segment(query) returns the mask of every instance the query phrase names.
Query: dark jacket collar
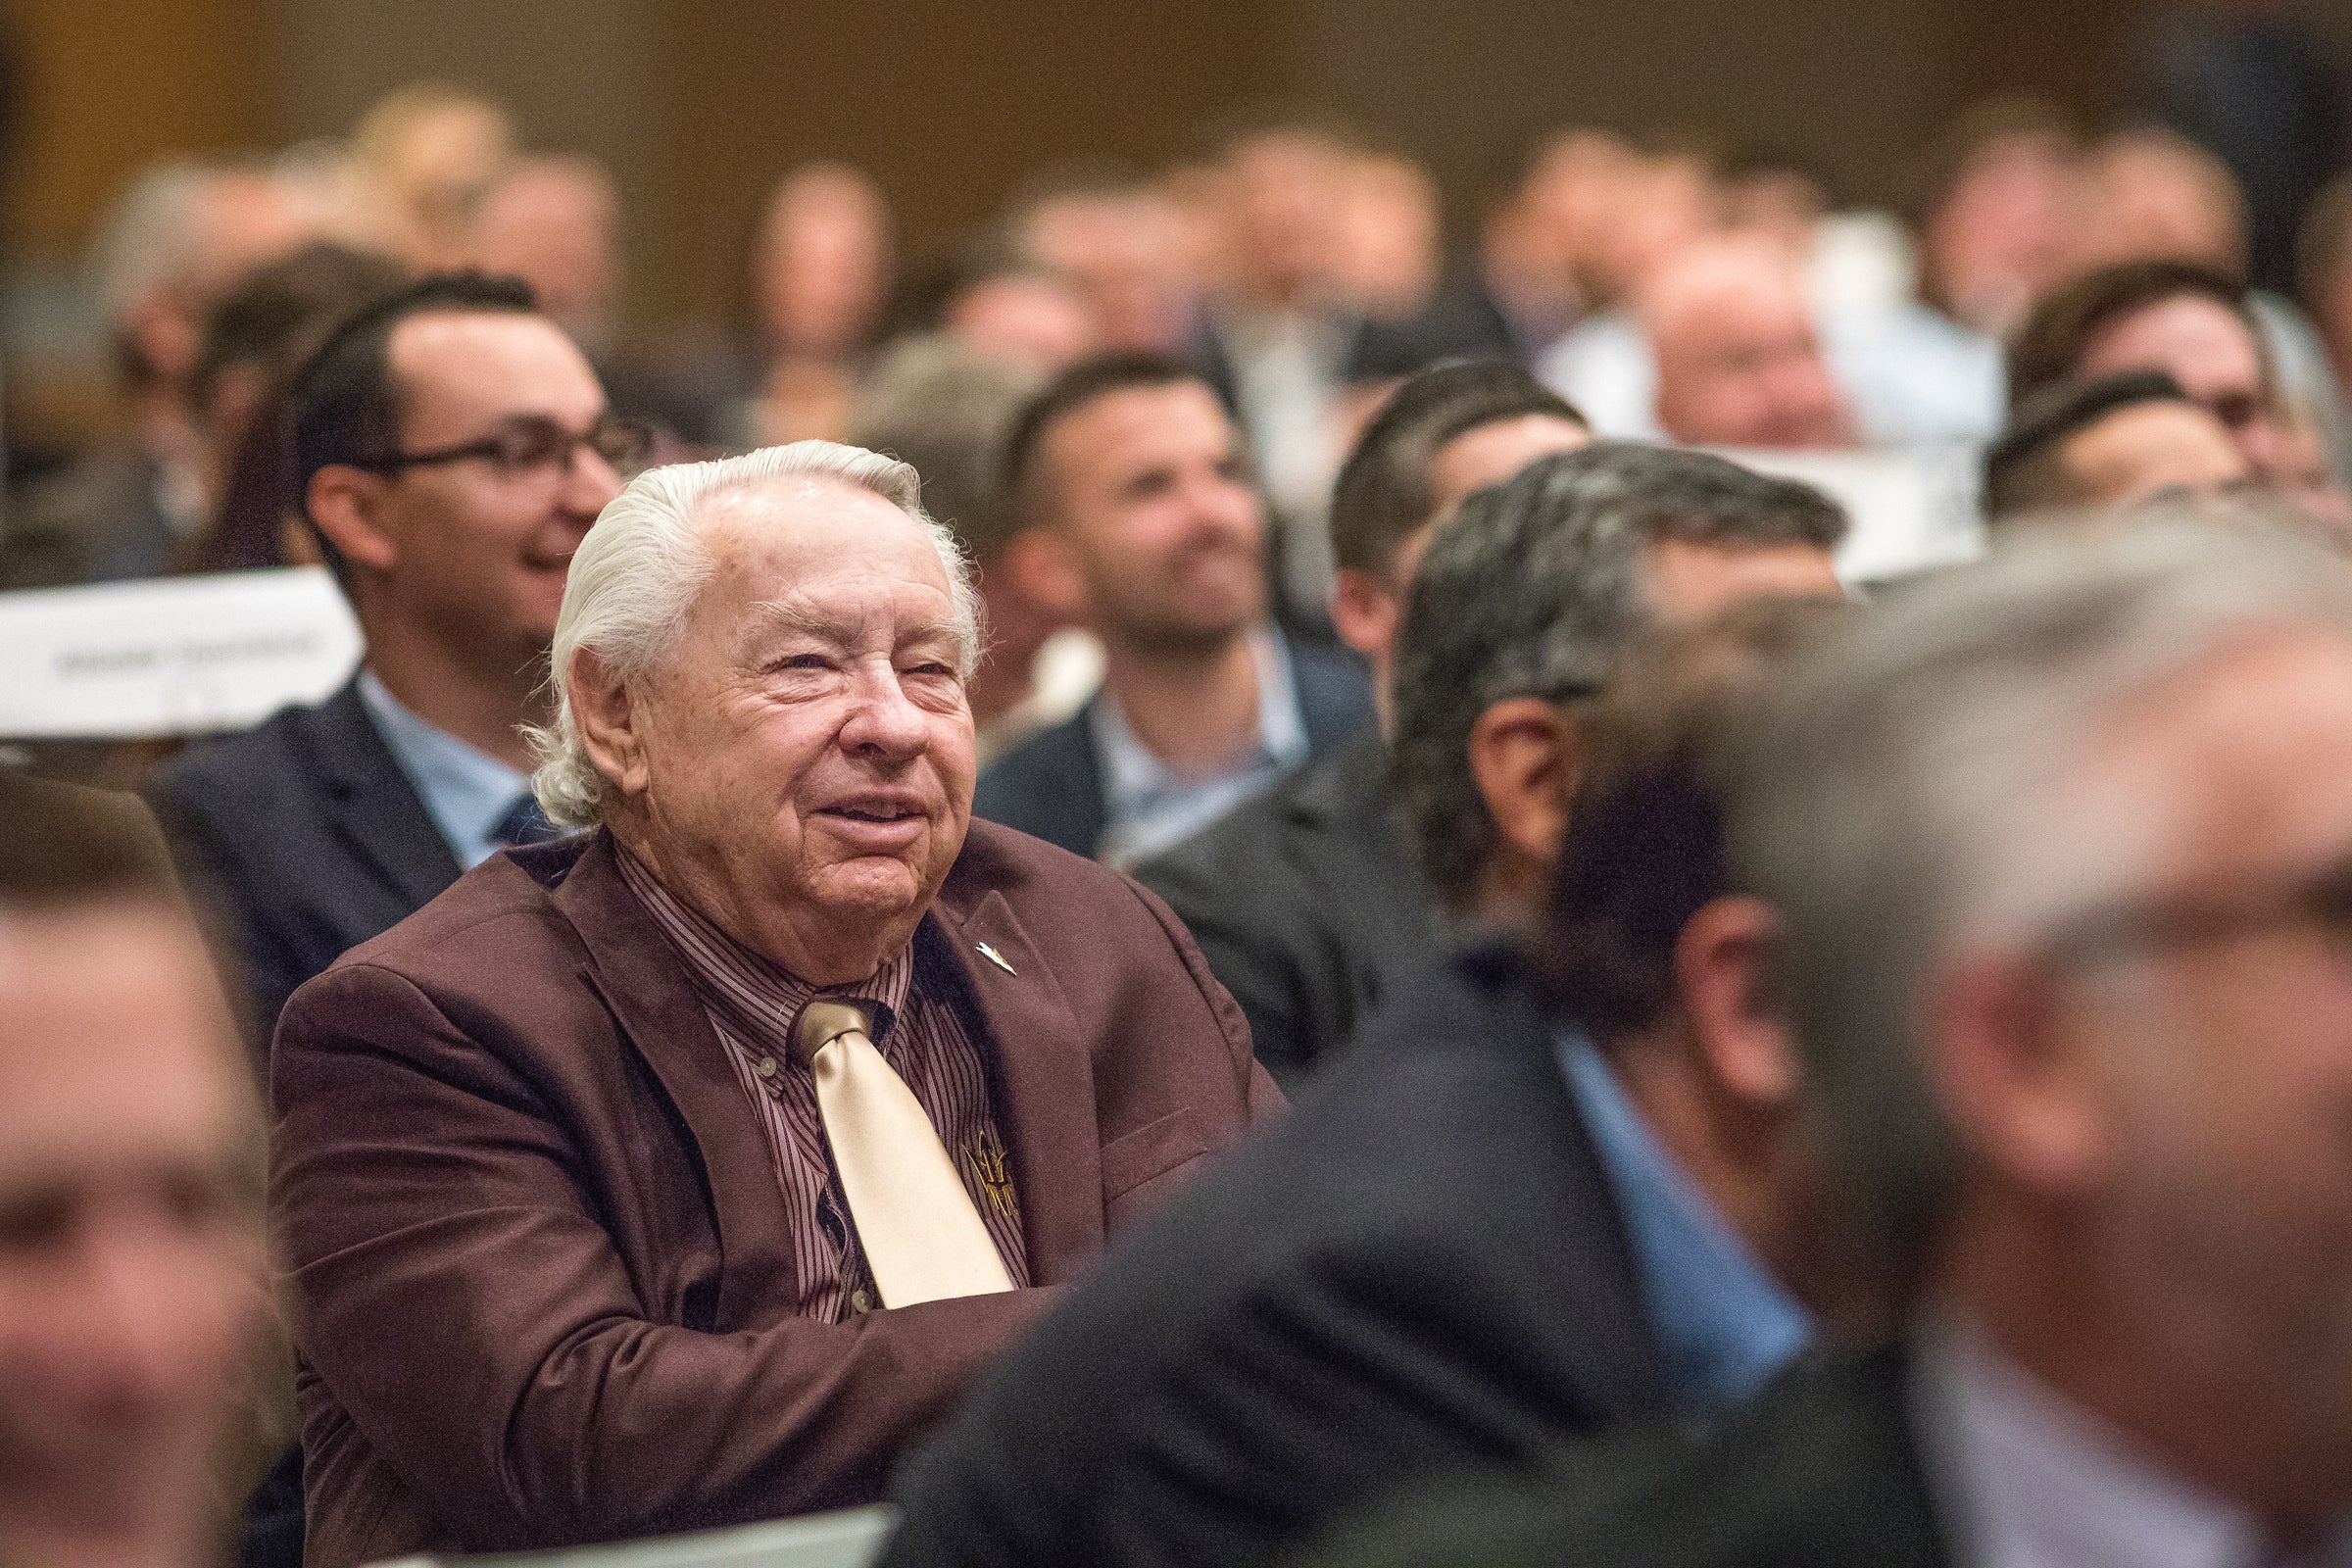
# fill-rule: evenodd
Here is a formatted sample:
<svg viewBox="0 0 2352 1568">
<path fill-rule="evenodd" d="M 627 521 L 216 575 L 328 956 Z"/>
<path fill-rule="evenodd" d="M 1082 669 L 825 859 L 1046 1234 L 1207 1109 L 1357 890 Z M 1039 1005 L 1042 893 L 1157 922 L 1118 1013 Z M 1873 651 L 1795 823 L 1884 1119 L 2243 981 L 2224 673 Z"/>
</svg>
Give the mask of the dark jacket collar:
<svg viewBox="0 0 2352 1568">
<path fill-rule="evenodd" d="M 463 869 L 430 816 L 416 789 L 368 714 L 356 677 L 323 704 L 299 714 L 293 727 L 297 743 L 307 750 L 328 804 L 327 813 L 335 829 L 414 906 L 420 906 L 450 886 Z"/>
</svg>

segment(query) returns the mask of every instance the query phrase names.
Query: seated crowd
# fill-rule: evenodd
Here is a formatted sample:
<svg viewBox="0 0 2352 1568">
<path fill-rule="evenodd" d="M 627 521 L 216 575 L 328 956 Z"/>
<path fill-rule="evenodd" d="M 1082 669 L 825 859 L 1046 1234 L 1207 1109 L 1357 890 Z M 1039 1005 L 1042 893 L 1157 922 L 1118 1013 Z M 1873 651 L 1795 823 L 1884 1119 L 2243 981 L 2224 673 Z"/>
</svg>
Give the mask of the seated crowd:
<svg viewBox="0 0 2352 1568">
<path fill-rule="evenodd" d="M 1349 235 L 1436 229 L 1422 172 L 1307 117 L 1252 119 L 1172 175 L 1072 168 L 1028 185 L 912 330 L 893 336 L 889 205 L 848 166 L 790 171 L 760 221 L 756 353 L 647 348 L 614 326 L 616 190 L 591 162 L 520 152 L 495 104 L 420 88 L 379 105 L 332 165 L 174 166 L 131 192 L 103 255 L 135 439 L 57 476 L 0 541 L 0 581 L 23 588 L 304 563 L 332 573 L 366 645 L 339 692 L 163 758 L 59 750 L 0 782 L 0 1564 L 318 1565 L 568 1547 L 882 1504 L 882 1564 L 2352 1564 L 2352 512 L 2330 348 L 2352 328 L 2246 286 L 2243 212 L 2194 146 L 2139 130 L 2086 148 L 2032 115 L 1964 126 L 1922 198 L 1916 297 L 1862 302 L 1825 289 L 1833 225 L 1690 154 L 1580 131 L 1544 139 L 1494 204 L 1466 271 Z M 1854 579 L 1873 491 L 1796 477 L 1784 460 L 1862 451 L 1981 478 L 1984 557 Z"/>
</svg>

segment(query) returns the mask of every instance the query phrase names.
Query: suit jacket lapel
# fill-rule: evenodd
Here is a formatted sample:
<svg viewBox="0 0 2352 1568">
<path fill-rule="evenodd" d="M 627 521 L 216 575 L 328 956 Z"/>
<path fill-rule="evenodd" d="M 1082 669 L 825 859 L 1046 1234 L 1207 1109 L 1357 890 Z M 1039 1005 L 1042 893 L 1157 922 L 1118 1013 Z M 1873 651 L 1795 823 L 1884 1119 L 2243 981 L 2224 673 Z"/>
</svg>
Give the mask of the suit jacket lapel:
<svg viewBox="0 0 2352 1568">
<path fill-rule="evenodd" d="M 1008 1149 L 1024 1224 L 1033 1283 L 1049 1284 L 1069 1278 L 1079 1265 L 1099 1253 L 1104 1239 L 1100 1146 L 1090 1051 L 1044 954 L 1033 943 L 1000 892 L 989 890 L 967 911 L 945 890 L 929 922 L 983 1024 L 996 1072 L 995 1110 Z M 1002 964 L 981 954 L 982 944 L 996 953 Z"/>
<path fill-rule="evenodd" d="M 763 1325 L 792 1299 L 793 1266 L 766 1138 L 711 1025 L 667 940 L 621 879 L 611 835 L 599 832 L 552 897 L 590 954 L 584 976 L 604 999 L 622 1031 L 677 1107 L 700 1152 L 723 1260 L 717 1314 L 720 1321 Z"/>
<path fill-rule="evenodd" d="M 327 798 L 327 813 L 335 829 L 413 906 L 420 906 L 448 888 L 464 870 L 432 820 L 415 787 L 368 717 L 355 679 L 313 712 L 307 730 Z"/>
</svg>

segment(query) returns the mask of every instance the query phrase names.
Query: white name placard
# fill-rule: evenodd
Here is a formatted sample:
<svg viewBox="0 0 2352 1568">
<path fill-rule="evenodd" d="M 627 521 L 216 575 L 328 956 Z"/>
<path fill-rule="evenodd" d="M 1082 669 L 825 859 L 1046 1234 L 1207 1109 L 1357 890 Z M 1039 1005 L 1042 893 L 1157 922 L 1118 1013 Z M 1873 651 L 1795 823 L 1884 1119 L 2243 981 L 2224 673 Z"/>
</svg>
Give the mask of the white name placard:
<svg viewBox="0 0 2352 1568">
<path fill-rule="evenodd" d="M 291 567 L 0 594 L 0 739 L 144 738 L 191 735 L 250 726 L 287 704 L 318 701 L 347 681 L 362 655 L 361 633 L 331 576 L 321 567 Z"/>
</svg>

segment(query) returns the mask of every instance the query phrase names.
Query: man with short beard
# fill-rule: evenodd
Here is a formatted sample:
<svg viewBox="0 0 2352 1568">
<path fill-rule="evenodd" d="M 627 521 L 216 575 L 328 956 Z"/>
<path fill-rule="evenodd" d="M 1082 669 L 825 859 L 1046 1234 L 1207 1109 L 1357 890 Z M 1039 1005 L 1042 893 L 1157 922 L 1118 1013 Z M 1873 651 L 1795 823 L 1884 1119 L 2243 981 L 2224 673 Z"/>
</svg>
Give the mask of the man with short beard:
<svg viewBox="0 0 2352 1568">
<path fill-rule="evenodd" d="M 1233 421 L 1206 382 L 1177 362 L 1152 356 L 1109 356 L 1082 363 L 1046 387 L 1017 419 L 999 473 L 1005 500 L 1048 548 L 1035 553 L 1033 591 L 1096 632 L 1107 651 L 1103 691 L 1074 718 L 1007 754 L 980 780 L 975 813 L 1121 866 L 1184 838 L 1293 767 L 1369 724 L 1373 708 L 1361 666 L 1343 656 L 1295 643 L 1269 623 L 1264 569 L 1266 515 Z"/>
</svg>

